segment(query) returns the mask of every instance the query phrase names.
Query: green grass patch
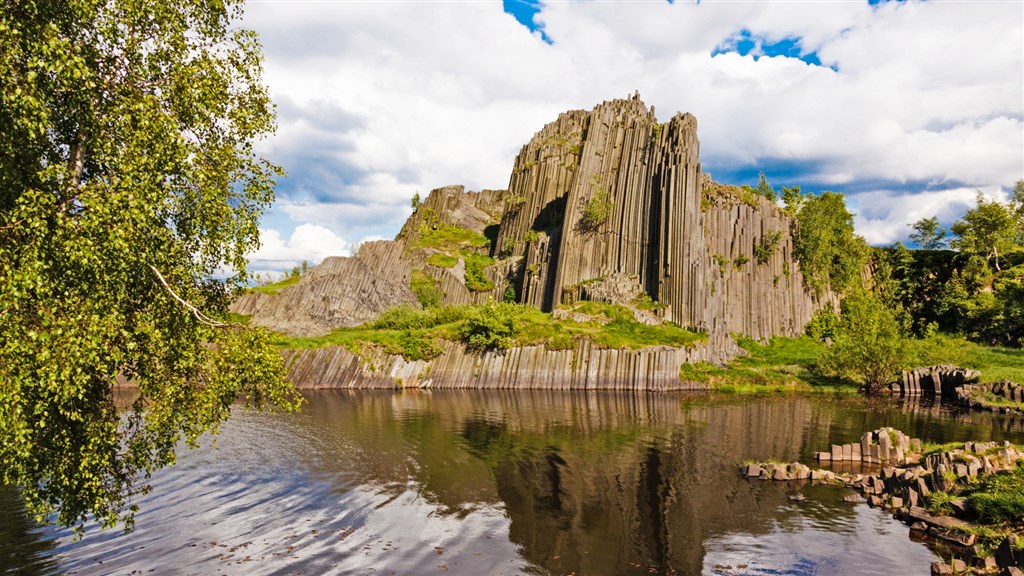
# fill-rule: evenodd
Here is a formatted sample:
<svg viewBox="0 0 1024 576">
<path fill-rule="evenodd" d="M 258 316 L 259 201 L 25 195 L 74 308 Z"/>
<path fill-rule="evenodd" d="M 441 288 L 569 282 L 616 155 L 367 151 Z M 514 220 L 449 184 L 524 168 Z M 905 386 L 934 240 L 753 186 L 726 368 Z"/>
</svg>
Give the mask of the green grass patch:
<svg viewBox="0 0 1024 576">
<path fill-rule="evenodd" d="M 637 349 L 653 346 L 687 346 L 706 339 L 706 335 L 686 330 L 674 325 L 646 326 L 635 321 L 626 307 L 588 302 L 581 306 L 590 315 L 610 320 L 605 326 L 596 320 L 584 322 L 561 320 L 530 306 L 507 303 L 494 303 L 482 305 L 443 306 L 421 310 L 410 306 L 400 306 L 387 311 L 372 323 L 357 327 L 336 329 L 320 337 L 291 337 L 277 334 L 275 342 L 278 347 L 305 349 L 333 346 L 340 346 L 362 355 L 366 345 L 375 345 L 392 354 L 399 354 L 408 359 L 430 359 L 440 353 L 440 343 L 445 340 L 464 342 L 478 348 L 543 345 L 549 349 L 567 349 L 583 338 L 599 347 Z"/>
<path fill-rule="evenodd" d="M 964 444 L 961 442 L 956 442 L 938 443 L 922 440 L 921 453 L 923 457 L 946 452 L 958 449 L 962 449 Z"/>
<path fill-rule="evenodd" d="M 445 268 L 452 268 L 458 263 L 458 258 L 459 257 L 439 252 L 430 255 L 426 260 L 428 264 L 438 267 Z"/>
<path fill-rule="evenodd" d="M 763 345 L 749 339 L 737 338 L 738 344 L 748 352 L 748 356 L 735 359 L 728 367 L 722 367 L 707 363 L 686 364 L 681 367 L 680 374 L 681 379 L 709 384 L 715 391 L 742 394 L 794 391 L 809 391 L 833 393 L 856 393 L 857 387 L 819 377 L 812 369 L 825 344 L 808 337 L 790 338 L 776 337 Z"/>
<path fill-rule="evenodd" d="M 252 287 L 251 290 L 257 292 L 269 295 L 273 295 L 288 287 L 292 286 L 298 283 L 301 277 L 302 276 L 297 275 L 287 277 L 280 281 L 265 285 Z"/>
<path fill-rule="evenodd" d="M 467 251 L 463 251 L 462 256 L 465 262 L 465 285 L 468 290 L 475 292 L 484 292 L 494 289 L 494 283 L 485 275 L 485 269 L 494 263 L 493 259 L 485 255 Z"/>
<path fill-rule="evenodd" d="M 1024 526 L 1024 465 L 1018 464 L 1017 468 L 1008 473 L 1002 474 L 995 474 L 984 477 L 976 487 L 970 489 L 966 492 L 968 509 L 980 523 L 988 525 Z"/>
<path fill-rule="evenodd" d="M 964 337 L 938 334 L 927 338 L 913 341 L 912 347 L 914 365 L 919 366 L 927 366 L 944 363 L 952 364 L 981 371 L 981 382 L 989 382 L 1008 380 L 1024 383 L 1024 351 L 1018 349 L 990 346 L 968 341 Z"/>
<path fill-rule="evenodd" d="M 425 308 L 437 307 L 441 305 L 443 294 L 435 278 L 427 274 L 422 270 L 413 270 L 410 281 L 410 288 L 416 296 L 419 303 Z"/>
<path fill-rule="evenodd" d="M 417 246 L 427 248 L 431 248 L 450 253 L 465 247 L 481 248 L 490 246 L 491 242 L 485 235 L 466 228 L 450 225 L 442 225 L 435 228 L 423 227 L 420 231 L 421 236 Z"/>
</svg>

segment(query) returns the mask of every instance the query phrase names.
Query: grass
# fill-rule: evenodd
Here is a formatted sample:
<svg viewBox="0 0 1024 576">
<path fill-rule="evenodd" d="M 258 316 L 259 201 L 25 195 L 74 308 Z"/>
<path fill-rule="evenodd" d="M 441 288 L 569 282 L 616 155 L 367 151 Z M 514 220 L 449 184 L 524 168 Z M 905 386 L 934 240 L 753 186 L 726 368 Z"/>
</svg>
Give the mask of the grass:
<svg viewBox="0 0 1024 576">
<path fill-rule="evenodd" d="M 1018 527 L 1024 525 L 1024 465 L 1018 464 L 1017 468 L 1007 474 L 996 474 L 985 477 L 976 488 L 972 488 L 967 494 L 967 505 L 969 510 L 977 519 L 980 523 L 988 525 L 998 525 Z"/>
<path fill-rule="evenodd" d="M 274 342 L 278 347 L 305 349 L 340 346 L 362 355 L 367 345 L 377 346 L 390 354 L 399 354 L 408 359 L 429 359 L 440 353 L 441 341 L 463 341 L 468 320 L 474 315 L 480 314 L 485 306 L 505 306 L 514 317 L 515 329 L 512 339 L 513 346 L 543 345 L 550 349 L 569 349 L 580 340 L 589 340 L 597 347 L 636 349 L 654 346 L 684 347 L 706 339 L 706 335 L 690 331 L 674 325 L 646 326 L 635 321 L 627 308 L 615 305 L 586 302 L 578 304 L 579 310 L 594 317 L 594 321 L 580 322 L 558 319 L 533 307 L 513 304 L 445 306 L 422 310 L 406 306 L 396 307 L 386 312 L 371 324 L 348 328 L 339 328 L 319 337 L 295 337 L 277 335 Z M 595 318 L 609 321 L 602 326 Z"/>
<path fill-rule="evenodd" d="M 927 338 L 912 341 L 913 364 L 917 366 L 926 366 L 945 363 L 952 364 L 981 371 L 981 382 L 991 382 L 1005 380 L 1024 382 L 1024 350 L 984 345 L 969 341 L 962 337 L 943 334 L 937 334 Z"/>
<path fill-rule="evenodd" d="M 274 295 L 286 288 L 294 285 L 298 283 L 301 277 L 302 276 L 297 275 L 287 277 L 280 281 L 270 284 L 252 287 L 251 290 L 257 292 L 269 295 Z"/>
<path fill-rule="evenodd" d="M 494 264 L 494 260 L 485 254 L 481 253 L 483 249 L 491 246 L 493 239 L 482 233 L 452 225 L 443 225 L 436 228 L 424 226 L 420 229 L 421 238 L 415 247 L 430 248 L 440 251 L 427 257 L 427 263 L 437 267 L 448 268 L 454 267 L 461 255 L 465 262 L 465 286 L 472 292 L 483 292 L 492 290 L 495 286 L 486 275 L 485 269 Z"/>
<path fill-rule="evenodd" d="M 705 363 L 684 365 L 679 374 L 682 379 L 708 384 L 716 391 L 741 394 L 798 391 L 813 391 L 833 393 L 857 392 L 855 386 L 823 379 L 812 372 L 812 368 L 825 344 L 808 337 L 791 338 L 777 337 L 764 345 L 752 340 L 739 338 L 737 343 L 748 352 L 748 356 L 737 358 L 727 368 Z"/>
<path fill-rule="evenodd" d="M 432 248 L 446 252 L 457 251 L 462 248 L 481 248 L 490 246 L 491 241 L 485 235 L 466 228 L 450 225 L 442 225 L 436 228 L 423 227 L 420 231 L 421 237 L 417 245 L 421 247 Z"/>
<path fill-rule="evenodd" d="M 434 266 L 444 268 L 452 268 L 458 263 L 458 257 L 443 253 L 433 253 L 426 259 L 427 263 Z"/>
</svg>

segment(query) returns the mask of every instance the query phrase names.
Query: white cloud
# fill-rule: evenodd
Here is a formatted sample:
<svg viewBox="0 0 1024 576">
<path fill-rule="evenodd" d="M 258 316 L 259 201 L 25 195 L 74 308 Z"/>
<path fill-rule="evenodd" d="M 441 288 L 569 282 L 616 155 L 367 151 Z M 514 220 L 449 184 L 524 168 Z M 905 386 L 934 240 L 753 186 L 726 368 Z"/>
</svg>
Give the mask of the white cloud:
<svg viewBox="0 0 1024 576">
<path fill-rule="evenodd" d="M 253 253 L 249 255 L 250 260 L 249 269 L 257 273 L 278 273 L 288 270 L 304 261 L 315 265 L 328 256 L 346 256 L 350 254 L 348 243 L 325 227 L 307 223 L 297 226 L 288 239 L 284 240 L 277 230 L 261 230 L 261 246 Z"/>
<path fill-rule="evenodd" d="M 472 189 L 505 187 L 515 153 L 535 132 L 561 112 L 639 91 L 664 120 L 679 110 L 693 112 L 699 119 L 703 166 L 719 177 L 762 170 L 809 189 L 881 190 L 871 201 L 891 208 L 872 218 L 857 218 L 858 230 L 875 243 L 899 238 L 908 209 L 943 200 L 945 209 L 963 211 L 962 195 L 979 187 L 990 191 L 1024 177 L 1024 4 L 1018 3 L 762 3 L 667 3 L 547 2 L 536 17 L 554 43 L 550 46 L 502 11 L 500 3 L 267 3 L 249 5 L 248 23 L 261 33 L 266 52 L 266 77 L 280 108 L 280 131 L 261 149 L 289 169 L 276 210 L 295 222 L 322 225 L 343 237 L 394 236 L 408 212 L 409 197 L 444 185 L 461 183 Z M 710 54 L 742 29 L 769 42 L 799 37 L 804 51 L 815 51 L 826 66 L 813 66 L 793 58 Z"/>
</svg>

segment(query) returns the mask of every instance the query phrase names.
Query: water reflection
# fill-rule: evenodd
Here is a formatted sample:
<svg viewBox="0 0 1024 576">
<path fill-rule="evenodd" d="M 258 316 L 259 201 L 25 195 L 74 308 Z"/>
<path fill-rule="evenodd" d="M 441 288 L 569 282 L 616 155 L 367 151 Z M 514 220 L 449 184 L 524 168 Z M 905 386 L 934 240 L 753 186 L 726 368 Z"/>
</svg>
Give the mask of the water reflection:
<svg viewBox="0 0 1024 576">
<path fill-rule="evenodd" d="M 724 398 L 659 394 L 467 391 L 402 393 L 345 391 L 310 393 L 308 406 L 298 415 L 240 414 L 225 426 L 215 445 L 182 454 L 179 465 L 156 475 L 153 492 L 143 500 L 134 534 L 92 531 L 79 543 L 61 531 L 43 533 L 8 513 L 0 537 L 0 564 L 25 573 L 46 572 L 55 552 L 63 570 L 83 574 L 146 572 L 172 573 L 599 574 L 824 574 L 926 573 L 933 552 L 906 537 L 906 528 L 879 511 L 840 502 L 842 491 L 831 487 L 804 487 L 806 502 L 790 503 L 785 486 L 740 478 L 734 464 L 749 459 L 783 458 L 811 463 L 811 454 L 832 444 L 854 441 L 865 430 L 891 425 L 932 441 L 1024 439 L 1021 422 L 986 413 L 965 414 L 949 406 L 858 399 Z M 18 510 L 9 491 L 0 491 L 0 507 Z"/>
</svg>

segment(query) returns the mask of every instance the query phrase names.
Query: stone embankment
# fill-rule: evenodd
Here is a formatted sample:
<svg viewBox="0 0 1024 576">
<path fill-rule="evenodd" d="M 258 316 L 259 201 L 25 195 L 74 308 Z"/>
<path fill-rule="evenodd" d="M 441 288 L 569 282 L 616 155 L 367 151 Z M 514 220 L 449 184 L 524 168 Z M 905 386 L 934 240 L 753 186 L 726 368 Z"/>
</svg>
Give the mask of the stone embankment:
<svg viewBox="0 0 1024 576">
<path fill-rule="evenodd" d="M 703 362 L 723 362 L 723 356 L 733 357 L 744 352 L 730 341 L 698 343 L 686 348 L 655 347 L 636 350 L 599 348 L 587 341 L 577 342 L 573 348 L 565 350 L 548 350 L 542 345 L 518 347 L 507 350 L 481 352 L 470 350 L 455 342 L 443 343 L 444 353 L 432 360 L 407 361 L 398 355 L 389 355 L 369 350 L 360 355 L 340 347 L 284 351 L 291 380 L 301 389 L 332 388 L 400 388 L 545 389 L 590 390 L 600 389 L 648 391 L 687 390 L 703 389 L 707 385 L 680 380 L 679 371 L 682 363 Z"/>
<path fill-rule="evenodd" d="M 956 390 L 957 397 L 960 404 L 976 409 L 992 411 L 1010 414 L 1024 414 L 1024 385 L 1011 381 L 1005 380 L 992 383 L 965 385 Z"/>
<path fill-rule="evenodd" d="M 932 565 L 932 574 L 998 573 L 1024 576 L 1024 551 L 1015 534 L 1000 539 L 991 554 L 994 542 L 979 547 L 977 526 L 966 519 L 968 507 L 964 499 L 953 498 L 958 490 L 975 484 L 987 476 L 1008 473 L 1018 466 L 1024 455 L 1008 442 L 965 442 L 961 448 L 925 455 L 920 454 L 921 442 L 891 428 L 884 428 L 863 434 L 860 444 L 833 446 L 832 452 L 819 452 L 817 457 L 821 463 L 840 464 L 852 461 L 858 451 L 864 467 L 860 473 L 811 468 L 798 462 L 786 463 L 747 463 L 740 466 L 740 473 L 749 478 L 778 481 L 807 480 L 820 483 L 839 483 L 860 493 L 843 497 L 846 502 L 860 502 L 864 498 L 870 506 L 889 510 L 918 534 L 941 540 L 959 551 L 950 563 L 937 562 Z M 948 507 L 948 513 L 933 513 L 937 500 L 935 494 L 941 494 Z M 876 445 L 883 454 L 882 446 L 888 446 L 888 458 L 874 459 Z M 793 494 L 790 500 L 803 500 L 801 496 Z"/>
<path fill-rule="evenodd" d="M 892 384 L 891 390 L 902 395 L 918 395 L 924 393 L 932 393 L 940 395 L 954 395 L 959 387 L 970 383 L 977 382 L 980 378 L 980 372 L 948 364 L 943 364 L 927 367 L 920 367 L 903 372 L 901 380 Z"/>
</svg>

